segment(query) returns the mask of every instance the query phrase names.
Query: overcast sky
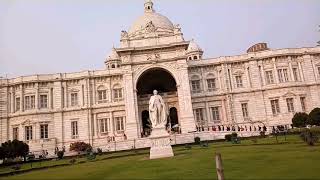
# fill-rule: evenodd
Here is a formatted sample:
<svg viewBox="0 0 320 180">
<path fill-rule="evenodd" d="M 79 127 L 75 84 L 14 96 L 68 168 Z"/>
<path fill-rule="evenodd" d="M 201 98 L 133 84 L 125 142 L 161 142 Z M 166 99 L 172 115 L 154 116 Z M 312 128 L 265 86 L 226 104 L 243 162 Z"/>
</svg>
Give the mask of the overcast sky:
<svg viewBox="0 0 320 180">
<path fill-rule="evenodd" d="M 137 17 L 143 14 L 143 6 L 144 0 L 21 0 L 0 0 L 0 76 L 14 77 L 23 75 L 74 72 L 85 70 L 103 69 L 105 59 L 113 45 L 118 48 L 121 30 L 127 30 Z M 194 39 L 203 48 L 205 57 L 215 57 L 242 54 L 252 45 L 259 42 L 267 42 L 270 48 L 274 49 L 283 48 L 308 47 L 316 46 L 316 42 L 320 40 L 319 26 L 320 22 L 320 0 L 315 0 L 154 0 L 156 11 L 166 16 L 175 24 L 180 24 L 186 40 Z"/>
</svg>

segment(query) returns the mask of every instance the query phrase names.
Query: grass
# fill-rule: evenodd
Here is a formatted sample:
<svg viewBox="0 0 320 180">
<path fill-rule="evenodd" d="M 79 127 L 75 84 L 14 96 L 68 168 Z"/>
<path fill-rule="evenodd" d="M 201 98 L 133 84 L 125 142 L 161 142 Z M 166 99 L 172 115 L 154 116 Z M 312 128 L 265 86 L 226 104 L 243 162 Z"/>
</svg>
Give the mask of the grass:
<svg viewBox="0 0 320 180">
<path fill-rule="evenodd" d="M 35 170 L 30 172 L 1 178 L 6 179 L 216 179 L 215 165 L 214 156 L 215 152 L 220 152 L 222 156 L 225 174 L 226 179 L 319 179 L 320 175 L 320 167 L 318 164 L 320 161 L 320 145 L 312 147 L 308 146 L 301 141 L 298 136 L 287 136 L 287 141 L 284 141 L 284 137 L 278 137 L 279 144 L 275 144 L 276 142 L 275 137 L 260 139 L 255 143 L 250 140 L 244 140 L 239 144 L 235 145 L 227 142 L 210 143 L 208 148 L 193 145 L 191 149 L 186 149 L 182 146 L 174 147 L 174 151 L 175 157 L 162 159 L 152 160 L 148 160 L 148 150 L 140 150 L 138 155 L 133 156 L 134 152 L 120 152 L 98 156 L 96 161 L 61 167 L 57 167 L 40 170 Z M 42 162 L 48 165 L 58 163 L 68 163 L 68 160 Z M 109 158 L 113 156 L 120 156 L 127 155 L 122 157 Z M 25 164 L 22 168 L 26 168 L 30 164 Z M 76 161 L 87 161 L 83 158 Z M 4 171 L 0 168 L 0 173 Z"/>
</svg>

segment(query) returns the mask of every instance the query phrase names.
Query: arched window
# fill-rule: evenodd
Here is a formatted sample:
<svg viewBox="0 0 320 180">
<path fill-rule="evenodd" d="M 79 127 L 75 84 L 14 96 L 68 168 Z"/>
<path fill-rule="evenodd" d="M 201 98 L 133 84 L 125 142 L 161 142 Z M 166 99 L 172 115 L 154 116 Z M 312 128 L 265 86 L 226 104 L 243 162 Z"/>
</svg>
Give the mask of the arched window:
<svg viewBox="0 0 320 180">
<path fill-rule="evenodd" d="M 107 100 L 107 93 L 106 88 L 102 85 L 101 85 L 97 88 L 98 102 L 99 103 L 105 103 Z"/>
<path fill-rule="evenodd" d="M 190 57 L 187 59 L 192 60 L 192 57 Z"/>
<path fill-rule="evenodd" d="M 199 58 L 196 56 L 194 56 L 194 60 L 197 60 Z"/>
<path fill-rule="evenodd" d="M 216 79 L 213 74 L 212 75 L 211 73 L 207 75 L 207 83 L 208 91 L 210 92 L 215 90 L 216 88 Z"/>
<path fill-rule="evenodd" d="M 191 78 L 191 89 L 193 93 L 200 93 L 201 91 L 200 79 L 199 76 L 195 75 L 194 74 Z"/>
<path fill-rule="evenodd" d="M 113 86 L 113 98 L 114 102 L 122 101 L 123 100 L 122 87 L 118 84 L 117 84 Z"/>
<path fill-rule="evenodd" d="M 113 63 L 111 67 L 114 68 L 115 68 L 115 65 Z"/>
</svg>

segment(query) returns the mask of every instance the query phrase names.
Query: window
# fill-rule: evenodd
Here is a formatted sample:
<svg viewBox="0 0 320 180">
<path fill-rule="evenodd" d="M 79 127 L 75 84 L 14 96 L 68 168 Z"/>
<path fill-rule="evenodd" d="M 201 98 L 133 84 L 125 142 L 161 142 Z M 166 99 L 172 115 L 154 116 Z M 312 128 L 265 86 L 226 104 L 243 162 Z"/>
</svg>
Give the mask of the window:
<svg viewBox="0 0 320 180">
<path fill-rule="evenodd" d="M 279 100 L 277 99 L 273 100 L 271 100 L 271 106 L 273 115 L 276 115 L 280 113 Z"/>
<path fill-rule="evenodd" d="M 26 141 L 31 140 L 32 140 L 33 136 L 32 138 L 32 126 L 25 126 L 25 137 Z"/>
<path fill-rule="evenodd" d="M 320 66 L 318 66 L 317 68 L 318 70 L 318 74 L 320 78 Z"/>
<path fill-rule="evenodd" d="M 124 131 L 124 118 L 122 117 L 115 117 L 116 125 L 116 130 L 119 131 Z"/>
<path fill-rule="evenodd" d="M 107 133 L 108 131 L 108 125 L 109 119 L 107 118 L 105 119 L 100 119 L 99 122 L 100 129 L 100 133 Z"/>
<path fill-rule="evenodd" d="M 15 109 L 16 111 L 20 111 L 20 105 L 21 101 L 20 103 L 20 97 L 18 97 L 16 98 Z"/>
<path fill-rule="evenodd" d="M 40 127 L 40 138 L 43 139 L 47 139 L 48 137 L 48 124 L 41 124 Z"/>
<path fill-rule="evenodd" d="M 40 108 L 47 108 L 48 106 L 48 99 L 47 95 L 40 95 Z"/>
<path fill-rule="evenodd" d="M 195 93 L 200 93 L 201 91 L 200 84 L 200 80 L 192 80 L 191 83 L 192 92 Z"/>
<path fill-rule="evenodd" d="M 106 90 L 98 90 L 98 101 L 99 103 L 103 103 L 106 102 L 107 97 L 106 93 L 107 95 Z"/>
<path fill-rule="evenodd" d="M 242 76 L 238 75 L 236 77 L 235 75 L 236 83 L 236 87 L 239 88 L 243 87 L 242 78 Z"/>
<path fill-rule="evenodd" d="M 114 94 L 113 92 L 114 96 L 114 101 L 116 102 L 121 101 L 123 97 L 122 93 L 122 89 L 120 88 L 115 89 L 113 90 Z"/>
<path fill-rule="evenodd" d="M 203 108 L 199 108 L 194 110 L 196 121 L 198 121 L 199 122 L 204 120 L 203 115 Z"/>
<path fill-rule="evenodd" d="M 288 111 L 289 112 L 294 112 L 294 109 L 293 98 L 287 98 L 286 100 Z"/>
<path fill-rule="evenodd" d="M 74 139 L 78 138 L 78 122 L 76 121 L 72 121 L 71 124 L 71 131 L 72 139 Z"/>
<path fill-rule="evenodd" d="M 291 69 L 293 70 L 293 74 L 294 78 L 293 76 L 294 80 L 295 81 L 299 81 L 300 79 L 298 71 L 298 69 L 296 68 Z"/>
<path fill-rule="evenodd" d="M 35 107 L 35 96 L 33 95 L 31 96 L 25 96 L 25 110 L 34 109 Z"/>
<path fill-rule="evenodd" d="M 212 90 L 216 89 L 216 83 L 214 78 L 210 79 L 207 79 L 208 90 L 210 91 L 214 91 Z"/>
<path fill-rule="evenodd" d="M 279 81 L 280 83 L 287 82 L 289 81 L 288 76 L 287 69 L 278 69 L 278 73 Z"/>
<path fill-rule="evenodd" d="M 194 60 L 197 60 L 199 58 L 196 56 L 194 56 Z"/>
<path fill-rule="evenodd" d="M 273 74 L 272 71 L 266 71 L 266 83 L 269 84 L 273 84 L 274 82 Z"/>
<path fill-rule="evenodd" d="M 77 106 L 78 104 L 78 93 L 71 93 L 71 106 Z"/>
<path fill-rule="evenodd" d="M 13 134 L 12 132 L 13 136 L 13 140 L 16 140 L 14 139 L 18 140 L 19 134 L 18 127 L 14 127 L 13 130 Z"/>
<path fill-rule="evenodd" d="M 241 105 L 243 117 L 245 119 L 249 117 L 248 112 L 248 103 L 242 103 Z"/>
<path fill-rule="evenodd" d="M 305 113 L 306 109 L 305 97 L 300 97 L 300 100 L 303 113 L 304 111 Z"/>
<path fill-rule="evenodd" d="M 212 107 L 211 109 L 212 113 L 213 121 L 220 121 L 219 107 Z"/>
</svg>

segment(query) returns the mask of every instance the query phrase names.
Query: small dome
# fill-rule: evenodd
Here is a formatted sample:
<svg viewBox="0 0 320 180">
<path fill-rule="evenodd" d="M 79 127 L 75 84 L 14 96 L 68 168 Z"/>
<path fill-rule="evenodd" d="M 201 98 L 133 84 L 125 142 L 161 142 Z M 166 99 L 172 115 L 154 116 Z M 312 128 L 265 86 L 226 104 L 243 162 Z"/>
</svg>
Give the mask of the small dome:
<svg viewBox="0 0 320 180">
<path fill-rule="evenodd" d="M 159 28 L 172 31 L 174 30 L 174 26 L 172 22 L 166 17 L 158 13 L 152 12 L 145 12 L 144 15 L 140 16 L 133 24 L 129 30 L 129 35 L 133 34 L 142 29 L 145 28 L 146 25 L 151 22 L 156 27 L 154 28 Z"/>
<path fill-rule="evenodd" d="M 120 59 L 119 55 L 117 54 L 119 53 L 117 53 L 115 48 L 112 48 L 112 50 L 108 57 L 107 56 L 107 60 L 116 60 Z"/>
<path fill-rule="evenodd" d="M 202 52 L 202 49 L 196 44 L 194 40 L 191 40 L 188 47 L 187 52 Z"/>
</svg>

